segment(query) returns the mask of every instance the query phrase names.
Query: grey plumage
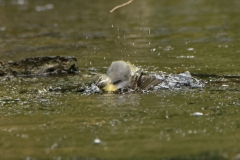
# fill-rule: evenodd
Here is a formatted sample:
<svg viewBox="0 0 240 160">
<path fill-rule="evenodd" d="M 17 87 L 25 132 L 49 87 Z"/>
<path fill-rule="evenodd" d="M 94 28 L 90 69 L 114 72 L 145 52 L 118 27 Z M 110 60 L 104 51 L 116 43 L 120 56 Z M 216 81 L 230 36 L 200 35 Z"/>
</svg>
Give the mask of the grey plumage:
<svg viewBox="0 0 240 160">
<path fill-rule="evenodd" d="M 99 74 L 95 76 L 96 81 L 95 79 L 97 85 L 107 91 L 116 91 L 114 90 L 129 88 L 134 90 L 139 89 L 146 90 L 150 89 L 160 83 L 162 81 L 154 77 L 145 75 L 144 76 L 142 72 L 139 73 L 139 68 L 136 67 L 124 61 L 114 61 L 107 70 L 106 75 L 102 74 Z"/>
</svg>

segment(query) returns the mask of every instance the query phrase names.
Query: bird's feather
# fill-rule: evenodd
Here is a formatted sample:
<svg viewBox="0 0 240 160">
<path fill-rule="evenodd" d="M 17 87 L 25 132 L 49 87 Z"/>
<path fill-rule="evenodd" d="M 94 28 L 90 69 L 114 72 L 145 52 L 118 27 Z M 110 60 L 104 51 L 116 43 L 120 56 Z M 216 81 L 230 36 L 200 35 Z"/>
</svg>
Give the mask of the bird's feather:
<svg viewBox="0 0 240 160">
<path fill-rule="evenodd" d="M 154 87 L 155 86 L 162 82 L 162 80 L 160 80 L 152 76 L 147 76 L 142 74 L 144 73 L 142 73 L 139 75 L 137 74 L 131 77 L 131 88 L 134 89 L 141 88 L 139 89 L 147 90 Z"/>
</svg>

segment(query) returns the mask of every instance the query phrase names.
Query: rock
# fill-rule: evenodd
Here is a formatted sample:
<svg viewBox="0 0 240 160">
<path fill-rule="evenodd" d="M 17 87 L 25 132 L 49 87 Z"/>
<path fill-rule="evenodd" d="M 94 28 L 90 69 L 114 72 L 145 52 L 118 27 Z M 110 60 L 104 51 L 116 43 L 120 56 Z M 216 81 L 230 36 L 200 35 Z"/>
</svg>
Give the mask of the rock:
<svg viewBox="0 0 240 160">
<path fill-rule="evenodd" d="M 7 65 L 2 65 L 4 64 L 2 61 L 0 68 L 0 76 L 4 76 L 8 74 L 11 74 L 15 76 L 44 76 L 49 75 L 70 74 L 78 74 L 79 70 L 76 63 L 77 63 L 77 59 L 73 56 L 64 57 L 62 56 L 48 56 L 44 57 L 37 57 L 27 58 L 23 60 L 13 62 L 11 61 L 6 64 Z"/>
</svg>

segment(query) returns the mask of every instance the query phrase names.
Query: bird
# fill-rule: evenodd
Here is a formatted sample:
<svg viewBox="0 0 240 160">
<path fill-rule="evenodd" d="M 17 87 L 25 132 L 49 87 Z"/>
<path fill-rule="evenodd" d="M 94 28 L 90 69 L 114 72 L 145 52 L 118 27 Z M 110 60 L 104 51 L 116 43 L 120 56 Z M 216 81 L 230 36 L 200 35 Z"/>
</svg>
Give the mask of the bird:
<svg viewBox="0 0 240 160">
<path fill-rule="evenodd" d="M 137 67 L 128 62 L 122 61 L 124 60 L 120 60 L 118 61 L 113 61 L 110 66 L 107 70 L 106 74 L 96 74 L 93 79 L 94 83 L 101 89 L 108 92 L 113 92 L 117 91 L 121 89 L 130 89 L 135 90 L 137 89 L 148 90 L 153 87 L 162 82 L 161 80 L 151 76 L 144 75 L 144 73 L 140 71 L 141 70 Z"/>
</svg>

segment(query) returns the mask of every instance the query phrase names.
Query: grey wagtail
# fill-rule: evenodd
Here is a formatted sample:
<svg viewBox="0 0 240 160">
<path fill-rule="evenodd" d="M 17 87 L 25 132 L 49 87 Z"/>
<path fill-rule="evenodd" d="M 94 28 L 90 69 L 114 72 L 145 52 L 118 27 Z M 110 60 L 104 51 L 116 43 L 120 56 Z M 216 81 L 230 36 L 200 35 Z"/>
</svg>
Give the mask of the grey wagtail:
<svg viewBox="0 0 240 160">
<path fill-rule="evenodd" d="M 105 74 L 98 74 L 93 77 L 95 84 L 101 89 L 108 92 L 112 92 L 116 91 L 120 89 L 124 89 L 129 88 L 134 90 L 139 88 L 140 89 L 147 90 L 155 86 L 161 82 L 162 81 L 154 77 L 143 75 L 143 72 L 139 73 L 139 68 L 136 67 L 127 62 L 123 61 L 119 60 L 121 61 L 116 61 L 112 62 L 112 63 Z"/>
</svg>

